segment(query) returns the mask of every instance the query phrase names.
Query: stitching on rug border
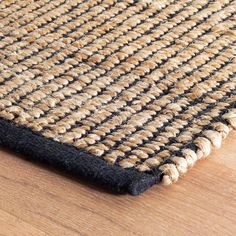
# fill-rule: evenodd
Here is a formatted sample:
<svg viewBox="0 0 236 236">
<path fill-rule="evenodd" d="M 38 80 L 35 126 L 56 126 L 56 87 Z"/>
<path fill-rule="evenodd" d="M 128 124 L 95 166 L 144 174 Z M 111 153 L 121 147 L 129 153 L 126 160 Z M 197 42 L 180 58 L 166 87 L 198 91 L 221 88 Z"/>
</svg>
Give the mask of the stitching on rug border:
<svg viewBox="0 0 236 236">
<path fill-rule="evenodd" d="M 113 192 L 120 193 L 129 193 L 132 195 L 137 195 L 143 192 L 155 184 L 160 183 L 163 174 L 159 171 L 155 171 L 155 173 L 142 173 L 132 169 L 124 169 L 118 166 L 114 166 L 110 165 L 102 159 L 82 149 L 78 149 L 73 146 L 53 140 L 53 139 L 45 137 L 39 133 L 32 130 L 24 126 L 16 124 L 10 121 L 0 117 L 0 125 L 1 129 L 0 136 L 0 145 L 23 155 L 28 160 L 37 161 L 41 163 L 45 163 L 78 176 L 91 180 Z M 32 140 L 36 137 L 37 138 L 33 142 L 26 145 L 28 140 Z M 61 154 L 56 153 L 60 150 Z M 37 146 L 37 150 L 33 148 Z M 54 152 L 52 155 L 52 149 Z"/>
</svg>

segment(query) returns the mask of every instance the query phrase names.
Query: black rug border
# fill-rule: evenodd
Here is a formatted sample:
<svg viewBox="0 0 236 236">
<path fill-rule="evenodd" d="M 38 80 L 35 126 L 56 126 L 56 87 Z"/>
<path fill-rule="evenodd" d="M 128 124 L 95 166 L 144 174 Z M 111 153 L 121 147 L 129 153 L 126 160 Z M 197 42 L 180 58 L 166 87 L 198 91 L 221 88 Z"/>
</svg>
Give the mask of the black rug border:
<svg viewBox="0 0 236 236">
<path fill-rule="evenodd" d="M 143 173 L 137 171 L 133 169 L 124 169 L 118 166 L 109 165 L 107 162 L 94 155 L 89 153 L 82 149 L 78 149 L 73 146 L 55 141 L 53 139 L 45 137 L 38 132 L 36 132 L 24 126 L 16 124 L 3 118 L 0 118 L 0 146 L 4 147 L 21 154 L 28 160 L 36 161 L 64 170 L 77 176 L 82 177 L 90 181 L 100 185 L 110 190 L 115 193 L 128 193 L 132 195 L 138 195 L 157 183 L 161 182 L 162 175 L 160 171 L 155 171 L 155 174 Z"/>
</svg>

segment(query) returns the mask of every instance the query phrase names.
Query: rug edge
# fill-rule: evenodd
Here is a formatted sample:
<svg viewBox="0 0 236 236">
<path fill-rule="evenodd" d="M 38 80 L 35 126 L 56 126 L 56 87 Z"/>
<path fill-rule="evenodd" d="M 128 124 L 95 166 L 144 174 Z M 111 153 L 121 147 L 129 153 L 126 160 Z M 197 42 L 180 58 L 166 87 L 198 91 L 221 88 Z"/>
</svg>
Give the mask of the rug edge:
<svg viewBox="0 0 236 236">
<path fill-rule="evenodd" d="M 19 125 L 0 117 L 0 146 L 4 147 L 18 153 L 22 154 L 26 159 L 46 164 L 55 167 L 73 174 L 74 175 L 78 176 L 100 185 L 116 193 L 128 193 L 132 195 L 138 195 L 157 183 L 161 182 L 162 172 L 155 173 L 155 175 L 144 173 L 140 173 L 134 170 L 128 169 L 124 169 L 118 166 L 112 166 L 108 164 L 103 160 L 98 157 L 83 150 L 80 150 L 70 145 L 58 142 L 43 136 L 39 133 L 32 130 L 24 126 Z"/>
</svg>

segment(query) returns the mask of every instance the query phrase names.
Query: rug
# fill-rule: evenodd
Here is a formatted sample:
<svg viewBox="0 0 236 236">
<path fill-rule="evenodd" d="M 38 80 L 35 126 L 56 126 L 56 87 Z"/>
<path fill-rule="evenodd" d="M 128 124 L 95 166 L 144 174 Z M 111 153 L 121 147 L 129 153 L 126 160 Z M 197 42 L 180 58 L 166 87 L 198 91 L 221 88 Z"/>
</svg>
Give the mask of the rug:
<svg viewBox="0 0 236 236">
<path fill-rule="evenodd" d="M 170 184 L 177 181 L 197 160 L 207 157 L 213 148 L 220 148 L 222 141 L 236 125 L 236 17 L 236 0 L 45 0 L 2 0 L 0 6 L 0 145 L 20 153 L 29 159 L 45 163 L 72 173 L 104 186 L 118 193 L 126 192 L 137 195 L 156 183 Z"/>
</svg>

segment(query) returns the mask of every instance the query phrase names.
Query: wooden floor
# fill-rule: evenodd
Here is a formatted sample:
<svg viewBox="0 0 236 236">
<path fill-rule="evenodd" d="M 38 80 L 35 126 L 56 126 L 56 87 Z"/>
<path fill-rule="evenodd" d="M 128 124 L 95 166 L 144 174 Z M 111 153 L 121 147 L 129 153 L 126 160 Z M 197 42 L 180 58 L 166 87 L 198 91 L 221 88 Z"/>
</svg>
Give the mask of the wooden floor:
<svg viewBox="0 0 236 236">
<path fill-rule="evenodd" d="M 14 236 L 41 235 L 51 235 L 55 236 L 68 235 L 103 235 L 175 235 L 218 235 L 222 236 L 229 235 L 236 235 L 236 134 L 234 130 L 225 142 L 221 150 L 214 151 L 210 157 L 206 160 L 199 161 L 197 165 L 192 169 L 176 184 L 169 187 L 155 186 L 140 196 L 134 197 L 127 195 L 113 195 L 80 180 L 65 175 L 31 163 L 22 159 L 18 156 L 1 149 L 0 154 L 0 235 Z"/>
</svg>

